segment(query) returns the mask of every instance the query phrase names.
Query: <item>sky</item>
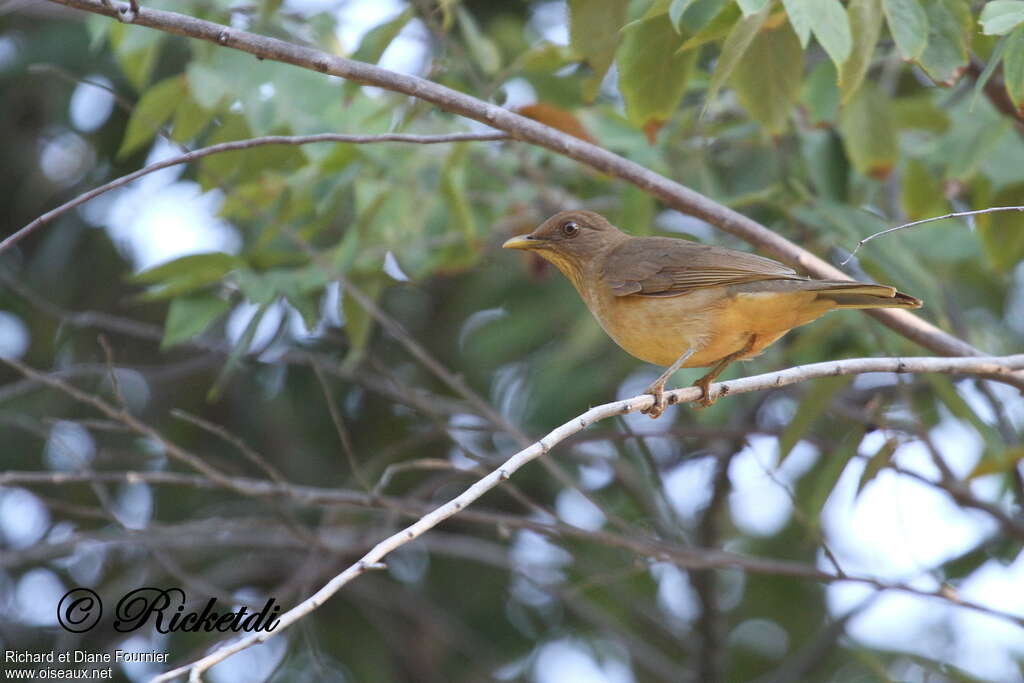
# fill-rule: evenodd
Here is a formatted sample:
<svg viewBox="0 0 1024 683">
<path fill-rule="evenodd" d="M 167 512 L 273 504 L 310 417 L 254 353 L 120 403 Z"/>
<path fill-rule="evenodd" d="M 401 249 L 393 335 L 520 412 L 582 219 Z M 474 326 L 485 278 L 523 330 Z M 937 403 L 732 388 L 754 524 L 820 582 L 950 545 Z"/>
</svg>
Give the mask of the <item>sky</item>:
<svg viewBox="0 0 1024 683">
<path fill-rule="evenodd" d="M 884 444 L 885 435 L 872 431 L 864 439 L 823 508 L 823 533 L 843 570 L 930 589 L 937 588 L 927 568 L 960 553 L 998 532 L 989 516 L 960 508 L 937 488 L 886 468 L 858 494 L 857 486 L 866 460 Z M 1001 620 L 943 602 L 887 591 L 864 607 L 873 590 L 858 585 L 838 583 L 827 587 L 828 606 L 835 617 L 860 608 L 848 627 L 849 638 L 869 646 L 899 649 L 948 661 L 978 676 L 995 681 L 1015 681 L 1016 658 L 1024 657 L 1024 631 Z M 87 204 L 80 212 L 89 223 L 106 232 L 137 271 L 192 252 L 240 250 L 242 238 L 234 227 L 216 215 L 224 196 L 217 190 L 204 192 L 177 167 L 157 172 Z M 757 434 L 731 462 L 729 510 L 736 526 L 747 535 L 770 536 L 786 525 L 794 514 L 790 489 L 801 475 L 832 455 L 801 441 L 780 468 L 776 438 Z M 615 644 L 600 648 L 567 637 L 545 642 L 535 653 L 495 674 L 503 678 L 524 674 L 539 683 L 570 680 L 617 683 L 632 681 L 628 654 Z M 70 102 L 71 129 L 53 131 L 40 150 L 40 167 L 54 182 L 70 185 L 79 181 L 94 159 L 85 136 L 103 125 L 113 110 L 113 98 L 104 89 L 84 83 L 76 88 Z M 45 504 L 25 488 L 0 489 L 0 536 L 15 549 L 69 535 L 73 530 L 64 523 L 52 528 Z M 562 567 L 571 560 L 562 549 L 530 531 L 517 534 L 510 554 L 525 578 L 511 589 L 524 600 L 550 600 L 542 585 L 560 580 Z M 12 609 L 28 624 L 51 625 L 52 610 L 42 609 L 67 589 L 55 572 L 38 567 L 15 579 L 0 572 L 0 610 Z M 353 50 L 364 32 L 399 13 L 405 5 L 398 0 L 286 0 L 286 10 L 337 10 L 341 45 Z M 962 597 L 1024 616 L 1024 560 L 1023 556 L 1007 567 L 991 559 L 960 588 Z M 694 520 L 707 501 L 715 463 L 705 458 L 688 460 L 663 474 L 665 493 L 681 520 Z M 974 429 L 948 413 L 929 435 L 958 475 L 968 473 L 981 455 L 982 443 Z M 685 573 L 670 565 L 658 564 L 649 568 L 665 618 L 684 623 L 698 613 L 697 601 Z M 90 459 L 95 449 L 88 432 L 74 423 L 55 423 L 42 455 L 46 466 L 56 470 L 75 469 Z M 255 680 L 283 657 L 285 640 L 279 638 L 230 658 L 212 671 L 213 681 Z M 416 74 L 427 57 L 423 25 L 412 21 L 382 57 L 383 67 Z M 737 626 L 729 638 L 766 649 L 765 656 L 784 657 L 789 636 L 774 623 L 753 620 Z M 152 511 L 151 495 L 145 486 L 124 486 L 117 490 L 115 506 L 127 527 L 144 528 Z M 600 529 L 605 518 L 581 495 L 566 490 L 555 502 L 560 519 L 585 529 Z M 32 342 L 24 323 L 12 312 L 0 310 L 0 356 L 21 357 Z M 538 6 L 531 23 L 546 40 L 566 44 L 565 3 L 549 2 Z M 938 475 L 922 443 L 900 445 L 892 462 L 933 482 Z M 510 367 L 495 374 L 495 392 L 504 413 L 515 413 L 514 394 L 525 395 L 522 368 Z M 66 562 L 74 580 L 86 583 L 102 570 L 104 548 L 84 547 Z M 592 491 L 615 485 L 611 468 L 599 464 L 613 452 L 591 443 L 596 464 L 581 469 L 581 481 Z M 618 398 L 639 394 L 659 371 L 643 365 L 620 386 Z M 1018 428 L 1024 425 L 1024 403 L 1007 387 L 993 384 Z M 989 423 L 995 419 L 970 382 L 960 382 L 956 389 Z M 511 105 L 526 103 L 534 96 L 526 81 L 514 80 L 504 86 Z M 999 483 L 994 477 L 980 477 L 969 484 L 979 498 L 996 499 Z M 1024 264 L 1017 271 L 1009 312 L 1024 310 Z M 626 421 L 646 432 L 672 426 L 670 422 L 631 414 Z M 242 305 L 233 313 L 228 333 L 238 335 L 252 315 L 252 306 Z M 148 400 L 143 380 L 126 376 L 122 386 L 139 401 Z M 135 635 L 123 647 L 142 651 L 160 647 L 160 643 Z M 176 153 L 168 144 L 156 142 L 147 164 Z M 151 665 L 133 664 L 126 672 L 137 681 L 156 672 Z M 881 374 L 856 380 L 874 386 L 901 381 L 896 376 Z M 0 35 L 0 70 L 17 44 Z M 662 436 L 646 440 L 656 457 L 671 448 Z M 502 316 L 500 308 L 480 312 L 479 325 Z M 924 676 L 909 661 L 903 679 L 916 681 Z M 268 315 L 268 331 L 277 316 L 291 314 L 283 308 Z M 784 401 L 776 407 L 784 417 L 793 411 Z M 396 263 L 389 264 L 391 275 L 402 279 Z M 101 75 L 86 79 L 109 86 Z M 734 580 L 738 596 L 743 579 Z M 821 557 L 821 568 L 833 570 Z"/>
</svg>

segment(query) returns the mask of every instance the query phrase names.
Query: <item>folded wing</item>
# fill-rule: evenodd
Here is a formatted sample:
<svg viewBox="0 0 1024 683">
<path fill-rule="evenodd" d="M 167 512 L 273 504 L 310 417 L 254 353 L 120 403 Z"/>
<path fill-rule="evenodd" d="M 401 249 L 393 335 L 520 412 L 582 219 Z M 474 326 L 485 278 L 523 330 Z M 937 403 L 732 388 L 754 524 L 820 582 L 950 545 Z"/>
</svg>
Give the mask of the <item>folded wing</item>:
<svg viewBox="0 0 1024 683">
<path fill-rule="evenodd" d="M 680 239 L 651 237 L 633 239 L 625 242 L 607 257 L 603 269 L 603 278 L 616 296 L 640 295 L 655 296 L 677 296 L 700 288 L 717 287 L 770 280 L 808 280 L 789 267 L 770 259 L 747 253 L 719 247 L 689 242 Z"/>
</svg>

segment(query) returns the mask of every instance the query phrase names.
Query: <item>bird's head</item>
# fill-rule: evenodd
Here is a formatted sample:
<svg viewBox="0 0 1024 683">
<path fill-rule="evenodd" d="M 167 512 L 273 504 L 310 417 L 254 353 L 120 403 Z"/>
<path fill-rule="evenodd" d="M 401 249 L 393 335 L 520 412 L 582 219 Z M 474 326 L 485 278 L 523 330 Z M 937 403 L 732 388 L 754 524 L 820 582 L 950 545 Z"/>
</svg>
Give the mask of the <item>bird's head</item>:
<svg viewBox="0 0 1024 683">
<path fill-rule="evenodd" d="M 549 218 L 531 233 L 514 237 L 504 243 L 502 248 L 527 250 L 532 251 L 555 265 L 578 286 L 582 270 L 608 249 L 618 243 L 625 235 L 599 214 L 590 211 L 575 210 L 560 212 Z"/>
</svg>

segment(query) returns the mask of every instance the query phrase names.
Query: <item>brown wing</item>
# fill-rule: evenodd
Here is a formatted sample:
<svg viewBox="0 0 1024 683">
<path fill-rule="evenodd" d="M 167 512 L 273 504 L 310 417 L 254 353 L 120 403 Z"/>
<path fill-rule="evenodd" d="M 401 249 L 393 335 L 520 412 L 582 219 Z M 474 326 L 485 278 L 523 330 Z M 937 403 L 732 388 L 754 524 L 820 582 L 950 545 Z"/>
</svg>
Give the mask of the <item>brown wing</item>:
<svg viewBox="0 0 1024 683">
<path fill-rule="evenodd" d="M 607 258 L 601 275 L 616 296 L 638 295 L 661 296 L 675 296 L 700 288 L 714 287 L 768 280 L 806 280 L 792 269 L 773 260 L 744 252 L 672 238 L 632 238 L 615 249 Z"/>
</svg>

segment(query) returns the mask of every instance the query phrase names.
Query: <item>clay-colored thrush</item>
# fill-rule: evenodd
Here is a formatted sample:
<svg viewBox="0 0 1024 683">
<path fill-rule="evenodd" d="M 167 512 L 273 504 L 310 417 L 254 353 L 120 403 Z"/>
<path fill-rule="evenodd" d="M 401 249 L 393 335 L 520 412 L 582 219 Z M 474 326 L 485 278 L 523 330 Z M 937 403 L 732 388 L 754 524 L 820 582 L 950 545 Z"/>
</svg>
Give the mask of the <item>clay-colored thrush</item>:
<svg viewBox="0 0 1024 683">
<path fill-rule="evenodd" d="M 735 250 L 666 237 L 633 237 L 619 230 L 600 215 L 589 211 L 565 211 L 554 215 L 529 234 L 512 237 L 502 247 L 529 250 L 552 262 L 572 283 L 598 322 L 617 344 L 638 359 L 669 368 L 646 390 L 656 398 L 653 406 L 644 412 L 656 418 L 665 410 L 664 385 L 679 367 L 714 367 L 694 384 L 703 389 L 702 405 L 710 405 L 709 385 L 732 361 L 754 357 L 793 328 L 811 322 L 827 312 L 839 309 L 894 308 L 919 308 L 923 302 L 888 286 L 856 282 L 811 279 L 774 260 Z"/>
</svg>

